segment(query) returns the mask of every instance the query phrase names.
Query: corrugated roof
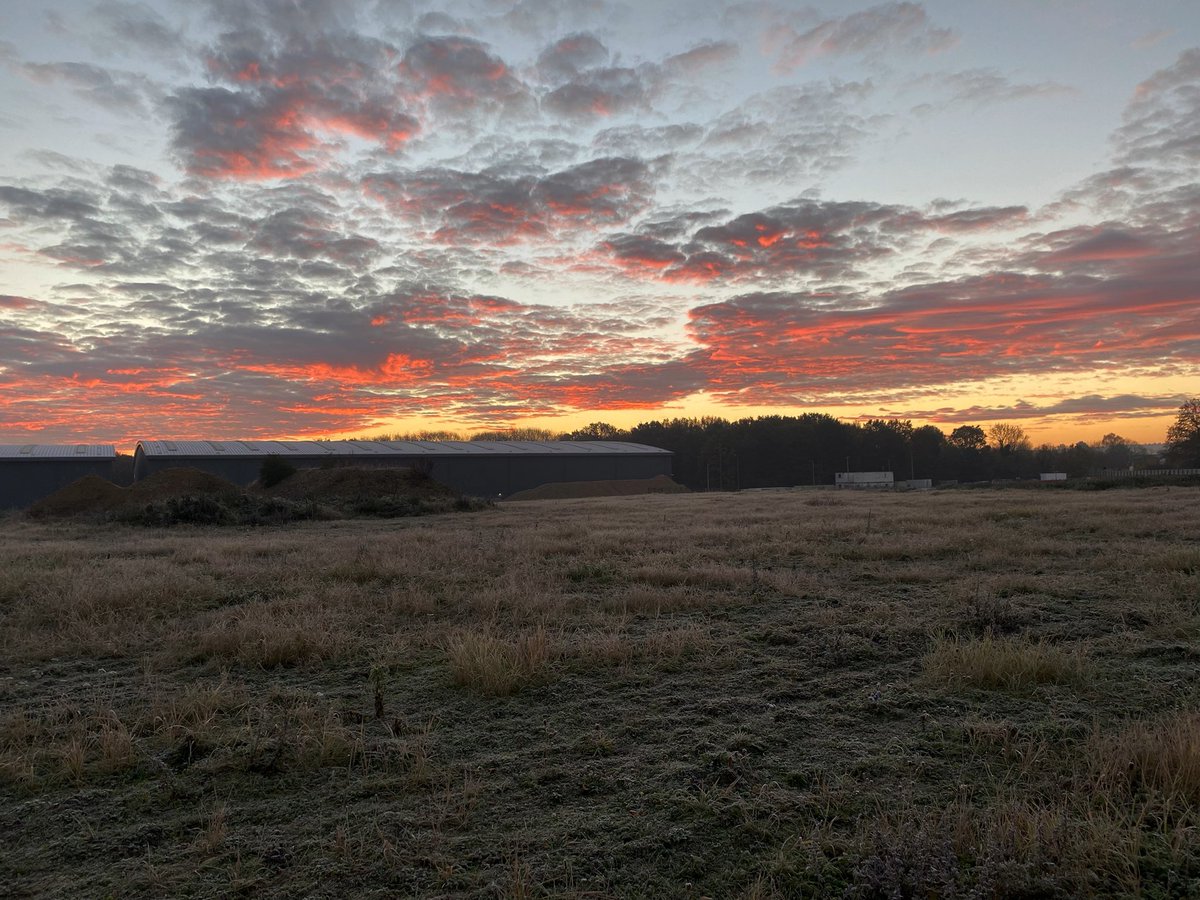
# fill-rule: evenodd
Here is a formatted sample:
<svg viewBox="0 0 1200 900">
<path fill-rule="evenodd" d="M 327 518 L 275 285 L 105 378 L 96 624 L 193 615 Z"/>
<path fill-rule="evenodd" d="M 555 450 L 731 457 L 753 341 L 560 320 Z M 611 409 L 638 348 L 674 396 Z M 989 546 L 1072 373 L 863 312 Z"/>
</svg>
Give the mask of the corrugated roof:
<svg viewBox="0 0 1200 900">
<path fill-rule="evenodd" d="M 589 442 L 475 441 L 447 441 L 443 442 L 411 441 L 384 442 L 375 441 L 165 441 L 139 441 L 138 448 L 146 457 L 163 458 L 202 457 L 207 458 L 236 457 L 292 456 L 321 457 L 502 455 L 570 455 L 669 454 L 666 450 L 636 443 L 604 441 Z"/>
<path fill-rule="evenodd" d="M 115 458 L 116 452 L 114 445 L 69 444 L 65 445 L 33 444 L 23 445 L 0 445 L 0 459 L 10 460 L 33 459 L 96 459 Z"/>
</svg>

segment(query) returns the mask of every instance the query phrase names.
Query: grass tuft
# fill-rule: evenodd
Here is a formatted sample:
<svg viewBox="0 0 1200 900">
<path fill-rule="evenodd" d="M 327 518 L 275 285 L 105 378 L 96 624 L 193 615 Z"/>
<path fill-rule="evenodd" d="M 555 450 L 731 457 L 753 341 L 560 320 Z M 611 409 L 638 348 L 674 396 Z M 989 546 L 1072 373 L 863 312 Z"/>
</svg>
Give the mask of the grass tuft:
<svg viewBox="0 0 1200 900">
<path fill-rule="evenodd" d="M 484 632 L 470 630 L 459 632 L 448 641 L 445 647 L 455 685 L 468 687 L 488 696 L 506 696 L 514 694 L 535 681 L 549 664 L 551 657 L 550 642 L 545 629 L 540 627 L 513 640 L 505 640 Z"/>
<path fill-rule="evenodd" d="M 979 639 L 939 638 L 922 661 L 926 674 L 936 679 L 963 682 L 985 688 L 1021 688 L 1039 684 L 1072 683 L 1083 678 L 1087 670 L 1086 656 L 1081 650 L 1062 647 L 1042 640 L 1034 641 L 1020 638 L 1002 639 L 987 636 Z"/>
<path fill-rule="evenodd" d="M 1192 807 L 1200 805 L 1200 713 L 1190 711 L 1176 713 L 1156 722 L 1136 722 L 1116 735 L 1096 742 L 1093 756 L 1098 782 L 1117 789 L 1127 795 L 1149 795 L 1160 799 L 1169 807 Z"/>
</svg>

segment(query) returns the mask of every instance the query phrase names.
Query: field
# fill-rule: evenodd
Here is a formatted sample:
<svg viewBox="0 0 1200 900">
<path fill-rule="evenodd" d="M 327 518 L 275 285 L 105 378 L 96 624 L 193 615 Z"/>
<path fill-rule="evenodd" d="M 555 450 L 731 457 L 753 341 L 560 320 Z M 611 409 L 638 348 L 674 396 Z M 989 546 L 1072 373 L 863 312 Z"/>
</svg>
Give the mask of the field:
<svg viewBox="0 0 1200 900">
<path fill-rule="evenodd" d="M 683 897 L 1200 895 L 1200 489 L 1175 487 L 1101 492 L 1001 490 L 890 494 L 813 491 L 641 496 L 503 504 L 491 509 L 409 519 L 306 522 L 267 527 L 149 527 L 3 520 L 0 526 L 0 880 L 9 896 L 679 896 Z"/>
</svg>

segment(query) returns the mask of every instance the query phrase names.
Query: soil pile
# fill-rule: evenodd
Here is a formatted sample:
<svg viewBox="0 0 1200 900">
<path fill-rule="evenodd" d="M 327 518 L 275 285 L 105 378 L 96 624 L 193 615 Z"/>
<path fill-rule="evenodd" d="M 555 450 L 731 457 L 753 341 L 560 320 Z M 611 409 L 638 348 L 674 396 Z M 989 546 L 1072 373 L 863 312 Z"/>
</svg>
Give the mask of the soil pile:
<svg viewBox="0 0 1200 900">
<path fill-rule="evenodd" d="M 479 508 L 488 504 L 466 498 L 443 485 L 405 468 L 370 468 L 342 467 L 330 469 L 301 469 L 270 489 L 244 489 L 224 478 L 193 468 L 167 468 L 125 489 L 96 476 L 88 476 L 39 501 L 28 512 L 33 517 L 85 517 L 152 526 L 183 524 L 262 525 L 293 521 L 363 516 L 391 518 Z"/>
<path fill-rule="evenodd" d="M 87 475 L 32 504 L 27 514 L 36 518 L 57 518 L 110 512 L 124 505 L 130 492 L 97 475 Z"/>
<path fill-rule="evenodd" d="M 578 498 L 688 492 L 688 488 L 673 481 L 669 476 L 660 475 L 649 479 L 637 479 L 550 483 L 531 489 L 515 493 L 505 499 L 512 500 L 572 499 Z"/>
<path fill-rule="evenodd" d="M 230 481 L 194 468 L 170 468 L 154 474 L 128 488 L 119 486 L 98 476 L 88 475 L 38 501 L 29 508 L 28 515 L 35 517 L 69 517 L 79 515 L 114 515 L 151 504 L 155 504 L 186 496 L 231 500 L 243 495 L 243 490 Z"/>
<path fill-rule="evenodd" d="M 244 490 L 232 482 L 213 474 L 195 468 L 181 467 L 161 470 L 134 484 L 127 492 L 130 504 L 142 504 L 160 502 L 183 496 L 197 496 L 234 498 L 243 494 Z"/>
<path fill-rule="evenodd" d="M 457 493 L 442 484 L 413 472 L 410 468 L 392 467 L 351 467 L 344 466 L 325 469 L 301 469 L 274 486 L 263 490 L 266 495 L 292 500 L 309 500 L 318 502 L 359 501 L 371 501 L 383 497 L 405 496 L 415 499 L 457 498 Z"/>
</svg>

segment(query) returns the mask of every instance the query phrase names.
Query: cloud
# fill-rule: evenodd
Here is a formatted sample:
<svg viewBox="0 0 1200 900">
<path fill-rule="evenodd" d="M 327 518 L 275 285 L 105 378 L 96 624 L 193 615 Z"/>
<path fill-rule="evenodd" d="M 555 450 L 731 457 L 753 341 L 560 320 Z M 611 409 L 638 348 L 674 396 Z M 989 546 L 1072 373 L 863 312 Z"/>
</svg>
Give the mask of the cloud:
<svg viewBox="0 0 1200 900">
<path fill-rule="evenodd" d="M 424 223 L 433 239 L 444 244 L 483 243 L 502 245 L 571 228 L 591 229 L 622 223 L 647 207 L 654 192 L 653 168 L 643 160 L 621 157 L 603 157 L 552 172 L 535 173 L 488 171 L 472 173 L 446 169 L 426 169 L 413 172 L 375 173 L 364 178 L 364 190 L 394 212 Z"/>
<path fill-rule="evenodd" d="M 1016 101 L 1040 97 L 1063 96 L 1077 94 L 1077 89 L 1052 81 L 1029 83 L 1014 82 L 994 69 L 977 68 L 968 70 L 924 75 L 914 80 L 909 87 L 926 96 L 930 90 L 942 93 L 943 98 L 937 101 L 926 101 L 914 107 L 913 112 L 923 114 L 958 105 L 978 108 L 995 103 Z"/>
<path fill-rule="evenodd" d="M 1116 227 L 1082 227 L 1052 234 L 1045 241 L 1058 247 L 1034 259 L 1034 264 L 1044 268 L 1070 269 L 1082 265 L 1123 263 L 1161 254 L 1164 248 L 1144 236 Z"/>
<path fill-rule="evenodd" d="M 592 34 L 577 32 L 560 39 L 543 50 L 537 59 L 536 70 L 542 81 L 549 84 L 561 84 L 579 75 L 582 71 L 603 66 L 608 63 L 610 55 L 608 50 L 600 40 Z"/>
<path fill-rule="evenodd" d="M 1141 35 L 1133 40 L 1129 45 L 1134 49 L 1143 50 L 1154 46 L 1158 44 L 1162 41 L 1174 35 L 1175 31 L 1171 29 L 1156 29 Z"/>
<path fill-rule="evenodd" d="M 72 62 L 44 63 L 16 62 L 10 58 L 10 64 L 29 79 L 42 84 L 63 84 L 89 103 L 131 115 L 147 115 L 150 108 L 160 95 L 161 89 L 147 77 L 135 73 L 119 71 L 91 64 Z"/>
<path fill-rule="evenodd" d="M 93 42 L 99 48 L 112 52 L 116 47 L 135 48 L 141 52 L 150 52 L 163 57 L 179 53 L 188 46 L 181 29 L 171 27 L 164 18 L 149 6 L 143 3 L 123 0 L 102 0 L 89 11 L 89 17 L 95 26 L 88 31 L 98 39 Z"/>
<path fill-rule="evenodd" d="M 1199 260 L 1192 254 L 1165 259 L 1145 258 L 1117 276 L 1031 275 L 1003 271 L 879 292 L 757 292 L 698 307 L 690 312 L 690 332 L 709 358 L 706 368 L 725 396 L 748 392 L 757 403 L 823 396 L 835 383 L 838 391 L 853 392 L 880 388 L 905 389 L 1022 374 L 1093 371 L 1098 368 L 1153 368 L 1173 363 L 1192 368 L 1200 356 Z"/>
<path fill-rule="evenodd" d="M 1182 166 L 1194 167 L 1200 163 L 1200 48 L 1192 48 L 1182 53 L 1173 65 L 1157 72 L 1138 85 L 1133 98 L 1127 107 L 1124 124 L 1116 133 L 1119 164 L 1149 164 L 1167 167 Z"/>
<path fill-rule="evenodd" d="M 1076 422 L 1108 421 L 1114 419 L 1157 418 L 1174 413 L 1184 398 L 1180 396 L 1150 397 L 1134 394 L 1110 395 L 1089 394 L 1079 397 L 1066 398 L 1050 403 L 1040 404 L 1019 400 L 1014 404 L 999 406 L 974 405 L 960 408 L 946 407 L 888 412 L 898 417 L 922 419 L 929 421 L 950 424 L 998 421 L 1061 418 L 1067 417 Z"/>
<path fill-rule="evenodd" d="M 719 224 L 706 223 L 687 234 L 678 228 L 639 235 L 626 234 L 609 237 L 599 247 L 601 261 L 606 253 L 628 274 L 679 282 L 708 283 L 752 280 L 773 283 L 793 283 L 804 280 L 837 283 L 863 278 L 871 264 L 890 258 L 913 245 L 917 239 L 931 232 L 955 235 L 1009 229 L 1023 222 L 1028 211 L 1023 207 L 981 207 L 931 215 L 906 207 L 865 202 L 832 202 L 801 199 L 757 212 L 740 215 Z M 675 243 L 665 243 L 669 235 Z"/>
<path fill-rule="evenodd" d="M 801 33 L 785 26 L 768 37 L 768 43 L 776 49 L 775 69 L 780 72 L 789 72 L 820 57 L 849 55 L 868 56 L 887 52 L 914 53 L 934 53 L 952 46 L 958 40 L 951 30 L 933 27 L 924 9 L 920 4 L 908 2 L 892 2 L 875 6 L 840 18 L 828 19 Z"/>
<path fill-rule="evenodd" d="M 172 145 L 190 174 L 219 178 L 266 179 L 302 176 L 322 166 L 340 149 L 342 140 L 353 137 L 368 141 L 394 152 L 419 131 L 419 121 L 397 99 L 398 79 L 390 74 L 393 49 L 381 41 L 344 33 L 331 33 L 318 38 L 296 37 L 281 44 L 264 33 L 241 31 L 224 35 L 208 55 L 209 72 L 226 86 L 180 88 L 164 102 L 172 120 Z"/>
<path fill-rule="evenodd" d="M 797 179 L 812 179 L 841 168 L 852 158 L 855 148 L 870 134 L 869 120 L 857 110 L 876 92 L 870 82 L 842 82 L 837 80 L 776 87 L 753 95 L 708 123 L 704 140 L 693 150 L 679 153 L 677 169 L 687 175 L 682 187 L 707 193 L 728 185 L 731 190 L 745 190 L 746 184 L 793 188 Z"/>
<path fill-rule="evenodd" d="M 510 111 L 522 111 L 528 108 L 531 101 L 525 87 L 509 70 L 506 64 L 492 52 L 487 44 L 472 37 L 456 36 L 429 36 L 421 38 L 408 47 L 398 68 L 412 94 L 436 110 L 458 113 L 487 106 Z"/>
<path fill-rule="evenodd" d="M 672 76 L 693 76 L 707 69 L 731 61 L 739 55 L 740 49 L 733 40 L 709 40 L 696 45 L 688 50 L 667 57 L 662 63 L 663 70 Z"/>
<path fill-rule="evenodd" d="M 648 108 L 648 90 L 637 70 L 623 67 L 608 67 L 588 70 L 547 94 L 542 101 L 542 108 L 562 118 L 581 121 L 605 118 Z"/>
</svg>

